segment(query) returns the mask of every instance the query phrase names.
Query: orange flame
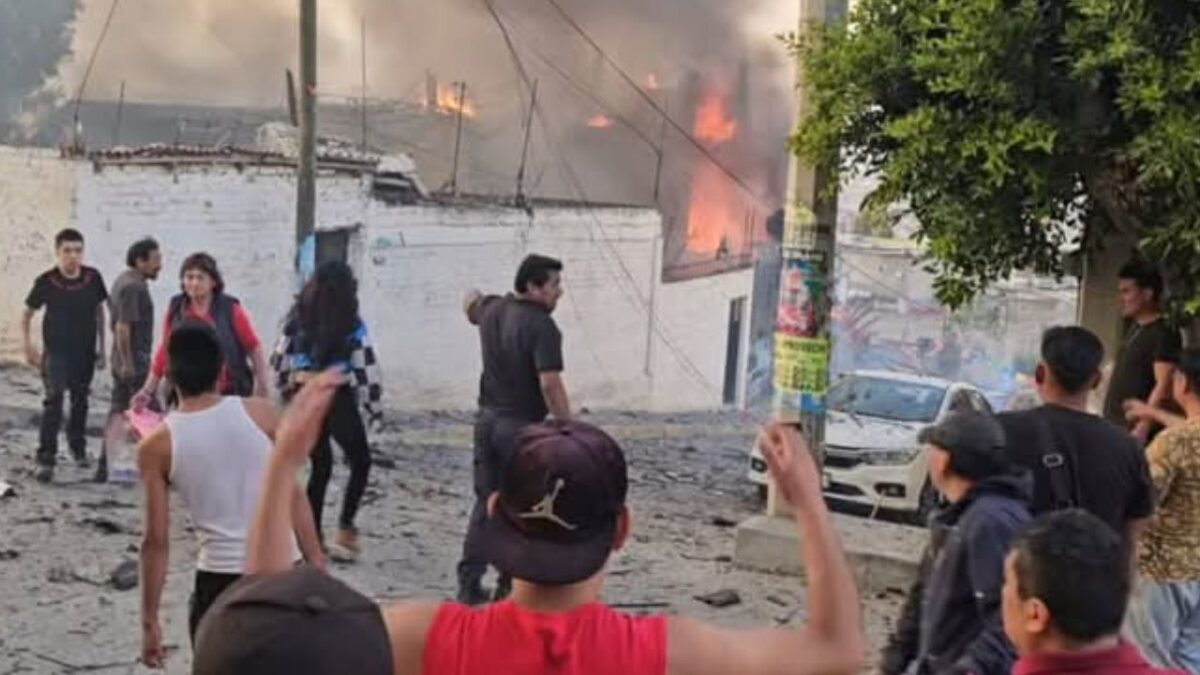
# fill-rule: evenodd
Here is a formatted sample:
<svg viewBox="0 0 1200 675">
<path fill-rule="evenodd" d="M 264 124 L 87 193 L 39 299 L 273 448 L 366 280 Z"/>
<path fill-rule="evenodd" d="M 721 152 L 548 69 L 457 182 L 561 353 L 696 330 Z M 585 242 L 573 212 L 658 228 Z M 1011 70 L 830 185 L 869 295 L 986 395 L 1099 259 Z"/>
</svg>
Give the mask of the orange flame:
<svg viewBox="0 0 1200 675">
<path fill-rule="evenodd" d="M 590 128 L 601 129 L 607 128 L 612 125 L 612 121 L 608 117 L 601 113 L 598 113 L 590 118 L 587 123 Z"/>
<path fill-rule="evenodd" d="M 743 244 L 746 214 L 739 195 L 722 172 L 710 162 L 700 162 L 693 169 L 690 200 L 688 207 L 686 231 L 686 246 L 692 252 L 704 254 L 719 254 L 724 247 L 725 253 L 740 251 Z"/>
<path fill-rule="evenodd" d="M 695 136 L 701 140 L 714 144 L 719 144 L 729 141 L 735 136 L 737 129 L 737 122 L 727 115 L 723 99 L 719 93 L 709 91 L 705 94 L 697 109 L 695 114 L 693 131 Z"/>
<path fill-rule="evenodd" d="M 476 108 L 469 97 L 464 98 L 460 107 L 460 93 L 457 87 L 451 84 L 438 82 L 436 86 L 436 100 L 431 107 L 430 102 L 426 101 L 425 105 L 434 109 L 437 113 L 447 115 L 457 115 L 460 111 L 467 118 L 474 118 L 478 115 Z"/>
<path fill-rule="evenodd" d="M 745 203 L 737 189 L 714 163 L 700 160 L 692 169 L 691 192 L 688 208 L 686 231 L 686 246 L 690 252 L 717 257 L 741 251 L 745 244 L 748 213 Z M 694 115 L 693 133 L 698 139 L 714 145 L 725 143 L 733 139 L 737 132 L 737 122 L 727 112 L 722 91 L 716 87 L 704 92 Z"/>
</svg>

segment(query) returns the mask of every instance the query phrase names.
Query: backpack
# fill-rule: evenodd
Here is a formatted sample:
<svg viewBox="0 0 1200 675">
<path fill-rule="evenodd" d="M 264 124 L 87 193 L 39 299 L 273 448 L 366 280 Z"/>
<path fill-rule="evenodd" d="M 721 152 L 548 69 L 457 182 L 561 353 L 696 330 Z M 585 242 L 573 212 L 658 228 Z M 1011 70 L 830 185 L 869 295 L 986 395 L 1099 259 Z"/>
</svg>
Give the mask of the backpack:
<svg viewBox="0 0 1200 675">
<path fill-rule="evenodd" d="M 1058 449 L 1054 434 L 1047 419 L 1040 408 L 1028 412 L 1033 418 L 1039 440 L 1040 452 L 1039 463 L 1047 473 L 1051 499 L 1051 510 L 1055 511 L 1076 508 L 1081 502 L 1078 491 L 1078 481 L 1076 477 L 1075 460 L 1069 453 Z"/>
</svg>

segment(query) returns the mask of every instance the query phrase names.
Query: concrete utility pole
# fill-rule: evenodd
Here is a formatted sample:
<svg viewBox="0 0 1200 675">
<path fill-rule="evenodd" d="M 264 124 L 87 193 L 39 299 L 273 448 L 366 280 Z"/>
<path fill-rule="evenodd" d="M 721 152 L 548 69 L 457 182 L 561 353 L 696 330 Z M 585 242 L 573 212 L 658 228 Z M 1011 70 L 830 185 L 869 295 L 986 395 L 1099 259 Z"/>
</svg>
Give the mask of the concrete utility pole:
<svg viewBox="0 0 1200 675">
<path fill-rule="evenodd" d="M 316 140 L 317 0 L 300 0 L 300 63 L 301 97 L 299 134 L 300 138 L 297 184 L 296 233 L 296 267 L 299 271 L 302 264 L 301 253 L 307 240 L 314 233 L 315 209 Z"/>
<path fill-rule="evenodd" d="M 831 277 L 834 264 L 837 206 L 834 167 L 805 166 L 798 157 L 793 157 L 790 165 L 783 240 L 783 263 L 775 339 L 773 411 L 778 420 L 797 423 L 807 438 L 819 465 L 824 464 L 825 396 L 829 378 L 831 304 Z M 846 0 L 800 0 L 800 32 L 839 20 L 846 14 Z M 802 120 L 811 112 L 802 65 L 798 64 L 797 119 Z M 775 515 L 785 510 L 772 486 L 768 500 L 768 514 Z"/>
</svg>

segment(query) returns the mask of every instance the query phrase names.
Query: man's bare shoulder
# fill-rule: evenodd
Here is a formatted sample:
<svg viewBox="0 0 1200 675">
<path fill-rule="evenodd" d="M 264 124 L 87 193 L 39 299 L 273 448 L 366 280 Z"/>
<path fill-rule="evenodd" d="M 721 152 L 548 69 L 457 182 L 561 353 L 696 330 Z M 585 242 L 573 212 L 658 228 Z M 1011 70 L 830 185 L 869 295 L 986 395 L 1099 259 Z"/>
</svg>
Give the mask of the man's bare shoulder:
<svg viewBox="0 0 1200 675">
<path fill-rule="evenodd" d="M 169 425 L 164 422 L 157 427 L 138 443 L 137 450 L 137 462 L 140 470 L 144 473 L 148 470 L 155 470 L 165 474 L 169 471 L 171 458 L 172 443 Z"/>
<path fill-rule="evenodd" d="M 269 437 L 273 437 L 280 413 L 273 402 L 265 398 L 252 397 L 242 399 L 242 404 L 246 412 L 259 428 Z"/>
<path fill-rule="evenodd" d="M 389 637 L 392 650 L 394 666 L 393 672 L 399 675 L 417 675 L 421 673 L 426 640 L 433 623 L 442 607 L 442 603 L 411 601 L 383 604 L 380 609 Z"/>
</svg>

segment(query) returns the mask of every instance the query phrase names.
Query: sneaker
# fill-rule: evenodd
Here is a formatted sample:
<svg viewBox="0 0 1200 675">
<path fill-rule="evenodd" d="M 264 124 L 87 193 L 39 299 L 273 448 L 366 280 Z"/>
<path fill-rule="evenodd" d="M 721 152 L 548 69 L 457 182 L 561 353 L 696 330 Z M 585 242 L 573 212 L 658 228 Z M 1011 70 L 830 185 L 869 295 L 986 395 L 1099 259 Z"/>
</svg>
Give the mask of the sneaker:
<svg viewBox="0 0 1200 675">
<path fill-rule="evenodd" d="M 90 468 L 90 461 L 85 449 L 77 453 L 74 451 L 71 453 L 77 467 L 83 469 Z"/>
<path fill-rule="evenodd" d="M 47 465 L 38 465 L 34 472 L 34 477 L 37 482 L 44 484 L 48 484 L 52 482 L 54 473 L 54 467 Z"/>
<path fill-rule="evenodd" d="M 329 556 L 336 562 L 341 562 L 350 563 L 355 562 L 361 553 L 361 549 L 358 543 L 356 530 L 352 528 L 339 528 L 336 534 L 334 542 L 329 547 Z"/>
</svg>

